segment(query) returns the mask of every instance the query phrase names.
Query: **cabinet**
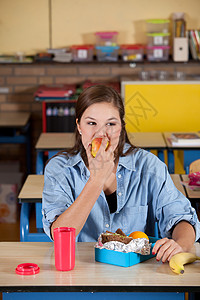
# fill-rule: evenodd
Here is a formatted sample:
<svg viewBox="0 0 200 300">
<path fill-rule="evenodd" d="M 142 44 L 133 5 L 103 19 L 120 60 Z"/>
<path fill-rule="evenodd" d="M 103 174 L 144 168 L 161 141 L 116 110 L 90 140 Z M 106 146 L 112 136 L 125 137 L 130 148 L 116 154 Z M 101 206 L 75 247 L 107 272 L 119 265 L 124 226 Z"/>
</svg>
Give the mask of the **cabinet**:
<svg viewBox="0 0 200 300">
<path fill-rule="evenodd" d="M 43 132 L 74 132 L 75 128 L 75 110 L 76 100 L 67 100 L 63 101 L 59 100 L 57 100 L 52 101 L 43 101 L 42 104 L 43 127 Z"/>
</svg>

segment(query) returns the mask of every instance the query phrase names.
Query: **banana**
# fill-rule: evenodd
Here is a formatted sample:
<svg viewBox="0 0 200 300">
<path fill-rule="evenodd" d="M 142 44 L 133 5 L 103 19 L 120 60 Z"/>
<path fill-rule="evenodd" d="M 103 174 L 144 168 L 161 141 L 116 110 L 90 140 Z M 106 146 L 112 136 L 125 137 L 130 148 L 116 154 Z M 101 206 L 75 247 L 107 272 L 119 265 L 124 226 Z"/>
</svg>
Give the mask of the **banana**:
<svg viewBox="0 0 200 300">
<path fill-rule="evenodd" d="M 200 257 L 196 256 L 195 254 L 186 252 L 184 252 L 176 254 L 170 259 L 169 264 L 169 265 L 172 271 L 177 274 L 183 274 L 184 272 L 184 265 L 190 263 L 191 263 L 197 260 L 200 260 Z"/>
</svg>

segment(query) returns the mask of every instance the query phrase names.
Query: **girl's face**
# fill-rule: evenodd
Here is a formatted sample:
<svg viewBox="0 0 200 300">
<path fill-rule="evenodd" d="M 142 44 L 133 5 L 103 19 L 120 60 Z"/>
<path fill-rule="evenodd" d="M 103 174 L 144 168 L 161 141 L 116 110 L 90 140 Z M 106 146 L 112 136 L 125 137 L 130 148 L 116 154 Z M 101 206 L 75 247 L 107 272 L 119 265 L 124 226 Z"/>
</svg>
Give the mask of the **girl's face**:
<svg viewBox="0 0 200 300">
<path fill-rule="evenodd" d="M 102 103 L 97 103 L 93 104 L 86 109 L 83 114 L 79 124 L 77 120 L 76 121 L 78 129 L 81 134 L 82 138 L 82 142 L 86 150 L 89 143 L 95 138 L 100 137 L 107 136 L 111 145 L 113 146 L 114 150 L 117 148 L 121 131 L 121 122 L 118 110 L 113 104 L 105 102 L 100 102 Z"/>
</svg>

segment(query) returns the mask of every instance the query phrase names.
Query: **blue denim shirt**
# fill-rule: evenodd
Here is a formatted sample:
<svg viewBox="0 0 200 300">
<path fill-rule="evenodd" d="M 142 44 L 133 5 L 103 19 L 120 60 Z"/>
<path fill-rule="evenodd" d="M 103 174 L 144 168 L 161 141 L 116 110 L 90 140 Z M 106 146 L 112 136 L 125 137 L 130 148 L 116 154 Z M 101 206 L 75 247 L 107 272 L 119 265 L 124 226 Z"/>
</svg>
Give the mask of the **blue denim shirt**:
<svg viewBox="0 0 200 300">
<path fill-rule="evenodd" d="M 200 225 L 194 208 L 192 208 L 188 199 L 184 197 L 182 193 L 177 190 L 172 181 L 165 164 L 160 161 L 154 154 L 141 149 L 139 149 L 124 157 L 120 157 L 116 173 L 117 183 L 117 211 L 111 214 L 103 190 L 94 205 L 81 232 L 77 236 L 76 240 L 80 242 L 90 242 L 97 241 L 99 235 L 107 230 L 115 232 L 119 227 L 127 234 L 137 230 L 145 232 L 150 236 L 154 236 L 154 230 L 155 222 L 158 222 L 159 233 L 161 237 L 171 237 L 171 228 L 182 220 L 186 220 L 192 224 L 196 231 L 196 239 L 200 238 Z M 79 154 L 68 158 L 62 155 L 52 158 L 46 167 L 45 171 L 43 197 L 43 224 L 44 230 L 49 237 L 52 222 L 70 206 L 74 202 L 81 192 L 89 178 L 90 174 Z M 126 150 L 129 145 L 125 145 Z M 70 223 L 65 225 L 70 227 Z"/>
</svg>

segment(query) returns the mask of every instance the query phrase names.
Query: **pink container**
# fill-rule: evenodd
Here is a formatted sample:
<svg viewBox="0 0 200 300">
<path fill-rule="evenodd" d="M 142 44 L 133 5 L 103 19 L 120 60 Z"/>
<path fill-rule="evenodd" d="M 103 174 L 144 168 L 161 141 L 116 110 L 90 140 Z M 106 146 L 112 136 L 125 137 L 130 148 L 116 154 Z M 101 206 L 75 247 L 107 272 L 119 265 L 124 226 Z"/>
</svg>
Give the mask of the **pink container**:
<svg viewBox="0 0 200 300">
<path fill-rule="evenodd" d="M 54 229 L 54 242 L 55 262 L 55 266 L 57 270 L 62 271 L 69 271 L 73 269 L 75 265 L 75 228 L 67 227 L 60 227 Z"/>
<path fill-rule="evenodd" d="M 117 42 L 118 32 L 116 31 L 108 31 L 104 32 L 97 32 L 95 33 L 96 37 L 96 45 L 99 46 L 117 46 Z"/>
</svg>

